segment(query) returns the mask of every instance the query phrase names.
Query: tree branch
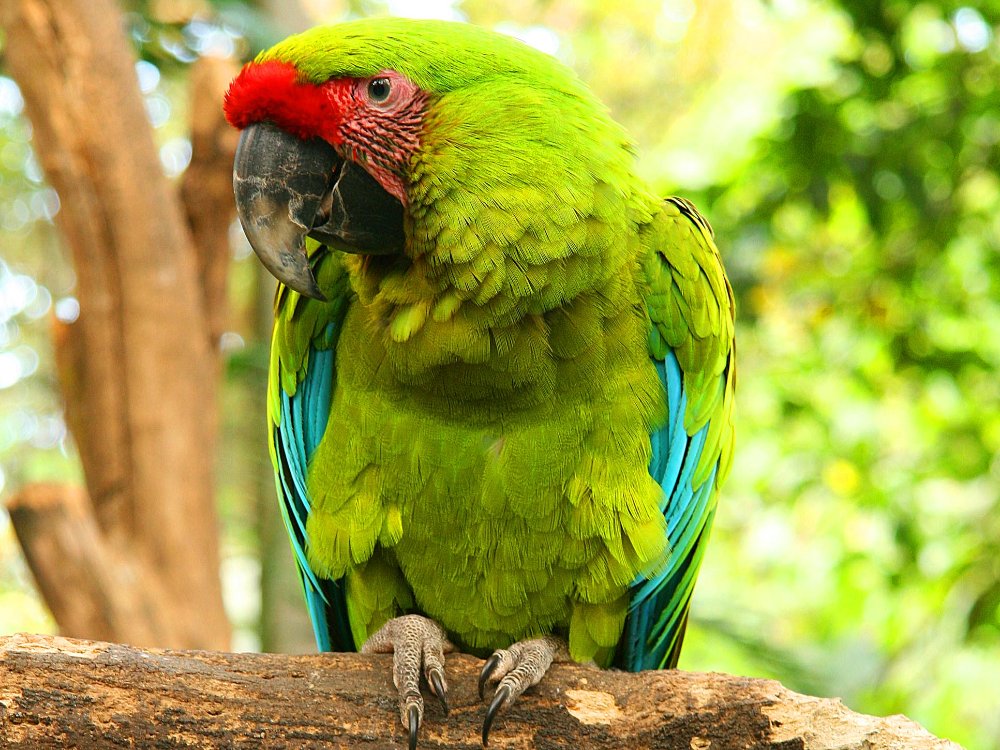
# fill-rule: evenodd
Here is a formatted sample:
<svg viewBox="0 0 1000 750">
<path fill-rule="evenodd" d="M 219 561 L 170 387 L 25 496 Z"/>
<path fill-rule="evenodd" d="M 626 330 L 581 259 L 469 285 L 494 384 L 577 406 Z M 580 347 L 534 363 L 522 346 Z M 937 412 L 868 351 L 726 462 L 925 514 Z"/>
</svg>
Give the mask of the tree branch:
<svg viewBox="0 0 1000 750">
<path fill-rule="evenodd" d="M 405 742 L 391 679 L 391 656 L 340 654 L 297 656 L 195 652 L 144 651 L 124 646 L 41 636 L 19 635 L 0 639 L 0 745 L 11 750 L 93 749 L 114 747 L 279 748 L 335 748 L 402 746 Z M 878 718 L 852 713 L 838 701 L 795 694 L 774 681 L 676 671 L 624 673 L 573 665 L 555 665 L 540 685 L 521 698 L 495 725 L 491 743 L 502 748 L 600 748 L 629 750 L 648 747 L 683 750 L 715 748 L 769 748 L 785 750 L 961 750 L 954 743 L 936 739 L 906 717 Z M 447 664 L 451 712 L 445 717 L 434 698 L 428 696 L 419 747 L 477 748 L 485 707 L 475 692 L 481 661 L 467 655 L 450 655 Z"/>
<path fill-rule="evenodd" d="M 180 639 L 180 633 L 171 632 L 172 619 L 156 615 L 163 600 L 157 577 L 151 575 L 135 560 L 121 559 L 115 549 L 108 544 L 95 519 L 92 507 L 82 489 L 71 485 L 38 483 L 24 487 L 6 503 L 11 522 L 37 586 L 63 633 L 141 644 L 169 643 Z"/>
</svg>

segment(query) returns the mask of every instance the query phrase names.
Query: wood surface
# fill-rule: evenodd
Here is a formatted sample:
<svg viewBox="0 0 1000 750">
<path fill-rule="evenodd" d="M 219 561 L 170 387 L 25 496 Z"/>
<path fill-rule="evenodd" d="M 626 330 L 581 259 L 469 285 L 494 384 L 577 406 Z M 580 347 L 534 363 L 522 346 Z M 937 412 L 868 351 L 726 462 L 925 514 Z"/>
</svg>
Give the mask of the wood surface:
<svg viewBox="0 0 1000 750">
<path fill-rule="evenodd" d="M 328 654 L 301 656 L 141 650 L 125 646 L 42 636 L 19 635 L 0 639 L 0 747 L 12 750 L 124 748 L 385 748 L 406 746 L 391 677 L 391 655 Z M 558 663 L 543 680 L 495 722 L 489 748 L 575 748 L 692 750 L 762 748 L 778 750 L 958 750 L 958 745 L 936 739 L 906 717 L 877 718 L 853 713 L 838 701 L 794 694 L 775 681 L 677 671 L 626 673 Z M 425 717 L 419 740 L 419 748 L 478 748 L 486 704 L 479 701 L 475 684 L 483 661 L 464 654 L 448 655 L 446 669 L 451 710 L 448 716 L 425 690 Z"/>
</svg>

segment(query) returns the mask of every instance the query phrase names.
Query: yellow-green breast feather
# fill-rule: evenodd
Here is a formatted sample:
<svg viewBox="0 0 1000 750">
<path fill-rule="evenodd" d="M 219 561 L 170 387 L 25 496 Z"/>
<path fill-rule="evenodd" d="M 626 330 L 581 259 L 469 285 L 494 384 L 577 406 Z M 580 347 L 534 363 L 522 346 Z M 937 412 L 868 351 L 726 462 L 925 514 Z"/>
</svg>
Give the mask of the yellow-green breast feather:
<svg viewBox="0 0 1000 750">
<path fill-rule="evenodd" d="M 296 64 L 314 79 L 397 68 L 430 92 L 419 148 L 406 166 L 406 248 L 403 256 L 350 256 L 327 247 L 312 248 L 314 268 L 328 303 L 278 290 L 268 406 L 279 491 L 320 646 L 355 648 L 391 616 L 417 611 L 437 620 L 460 647 L 482 653 L 536 634 L 566 635 L 573 658 L 633 669 L 674 665 L 722 479 L 732 462 L 733 300 L 709 226 L 686 200 L 654 198 L 634 173 L 634 154 L 623 131 L 575 76 L 551 58 L 477 29 L 395 20 L 313 32 L 268 54 Z M 336 59 L 344 44 L 359 51 L 354 63 Z"/>
</svg>

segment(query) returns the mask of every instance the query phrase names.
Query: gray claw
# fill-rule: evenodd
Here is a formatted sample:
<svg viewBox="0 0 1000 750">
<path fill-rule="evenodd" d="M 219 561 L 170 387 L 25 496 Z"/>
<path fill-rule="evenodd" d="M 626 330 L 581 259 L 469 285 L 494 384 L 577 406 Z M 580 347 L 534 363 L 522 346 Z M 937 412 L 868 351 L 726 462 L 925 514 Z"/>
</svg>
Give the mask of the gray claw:
<svg viewBox="0 0 1000 750">
<path fill-rule="evenodd" d="M 487 711 L 483 726 L 482 737 L 483 747 L 487 745 L 491 726 L 501 710 L 507 707 L 527 689 L 537 684 L 543 677 L 554 660 L 569 660 L 568 647 L 563 639 L 550 635 L 516 642 L 507 648 L 495 651 L 485 663 L 480 674 L 478 686 L 481 700 L 487 684 L 497 681 L 498 685 Z"/>
<path fill-rule="evenodd" d="M 411 705 L 408 709 L 407 713 L 408 721 L 408 746 L 409 750 L 416 750 L 420 720 L 419 710 L 417 706 Z"/>
<path fill-rule="evenodd" d="M 448 700 L 447 691 L 441 671 L 437 669 L 433 669 L 428 674 L 428 679 L 433 693 L 441 702 L 445 715 L 449 714 L 450 708 Z"/>
<path fill-rule="evenodd" d="M 510 696 L 510 689 L 505 685 L 498 688 L 487 710 L 482 731 L 482 743 L 484 748 L 488 746 L 489 733 L 493 722 L 500 709 L 506 702 Z"/>
<path fill-rule="evenodd" d="M 485 687 L 489 679 L 496 670 L 501 660 L 500 655 L 495 652 L 489 658 L 484 665 L 480 674 L 478 682 L 478 689 L 480 701 L 484 699 L 484 695 Z"/>
<path fill-rule="evenodd" d="M 388 621 L 365 641 L 361 649 L 362 653 L 393 653 L 393 682 L 398 692 L 400 716 L 401 722 L 408 732 L 408 745 L 410 750 L 415 750 L 424 707 L 420 691 L 421 673 L 425 676 L 428 684 L 448 712 L 447 687 L 444 675 L 444 653 L 452 651 L 454 647 L 449 643 L 442 627 L 434 621 L 420 615 L 404 615 Z"/>
</svg>

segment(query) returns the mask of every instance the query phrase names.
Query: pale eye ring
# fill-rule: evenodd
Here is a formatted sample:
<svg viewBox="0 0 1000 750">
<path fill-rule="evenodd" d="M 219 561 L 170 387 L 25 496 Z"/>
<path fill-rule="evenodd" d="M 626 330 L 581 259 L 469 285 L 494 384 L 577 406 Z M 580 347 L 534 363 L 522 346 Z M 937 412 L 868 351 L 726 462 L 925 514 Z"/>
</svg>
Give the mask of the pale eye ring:
<svg viewBox="0 0 1000 750">
<path fill-rule="evenodd" d="M 375 103 L 383 103 L 388 100 L 392 92 L 392 87 L 391 80 L 387 77 L 382 76 L 371 79 L 368 84 L 367 89 L 367 93 L 370 100 Z"/>
</svg>

